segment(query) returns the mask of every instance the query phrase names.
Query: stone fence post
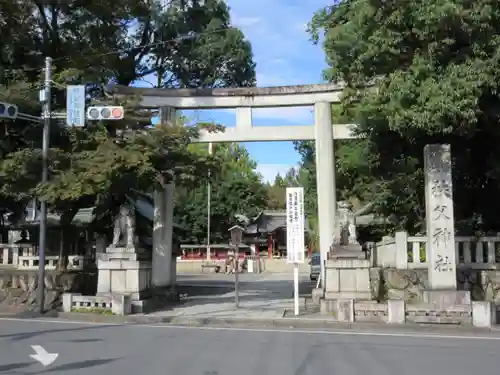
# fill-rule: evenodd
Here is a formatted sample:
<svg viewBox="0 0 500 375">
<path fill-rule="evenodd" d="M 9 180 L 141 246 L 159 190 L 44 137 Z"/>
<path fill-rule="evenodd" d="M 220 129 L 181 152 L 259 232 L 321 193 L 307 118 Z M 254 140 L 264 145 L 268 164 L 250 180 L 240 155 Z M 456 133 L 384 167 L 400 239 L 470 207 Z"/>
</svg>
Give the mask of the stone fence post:
<svg viewBox="0 0 500 375">
<path fill-rule="evenodd" d="M 408 236 L 407 232 L 400 231 L 395 233 L 396 252 L 396 269 L 408 269 Z"/>
</svg>

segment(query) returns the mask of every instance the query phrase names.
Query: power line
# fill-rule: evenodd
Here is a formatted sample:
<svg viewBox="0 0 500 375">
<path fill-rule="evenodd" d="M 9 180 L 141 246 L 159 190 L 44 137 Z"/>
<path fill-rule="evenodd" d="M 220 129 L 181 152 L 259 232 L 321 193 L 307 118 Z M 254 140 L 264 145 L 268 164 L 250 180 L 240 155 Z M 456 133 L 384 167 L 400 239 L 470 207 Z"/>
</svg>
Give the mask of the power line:
<svg viewBox="0 0 500 375">
<path fill-rule="evenodd" d="M 98 54 L 90 55 L 89 58 L 91 59 L 95 59 L 100 57 L 104 57 L 116 54 L 121 54 L 131 52 L 135 50 L 139 50 L 147 48 L 155 47 L 167 44 L 172 43 L 178 42 L 186 40 L 191 40 L 207 35 L 215 34 L 221 32 L 231 30 L 236 28 L 234 27 L 226 27 L 207 31 L 205 31 L 184 35 L 159 42 L 155 42 L 139 46 L 130 47 L 130 48 L 116 50 Z M 4 70 L 4 74 L 14 73 L 20 70 L 25 72 L 44 71 L 44 66 L 39 68 L 27 68 Z M 53 62 L 58 62 L 62 61 L 73 62 L 75 58 L 71 58 L 68 56 L 53 59 Z"/>
</svg>

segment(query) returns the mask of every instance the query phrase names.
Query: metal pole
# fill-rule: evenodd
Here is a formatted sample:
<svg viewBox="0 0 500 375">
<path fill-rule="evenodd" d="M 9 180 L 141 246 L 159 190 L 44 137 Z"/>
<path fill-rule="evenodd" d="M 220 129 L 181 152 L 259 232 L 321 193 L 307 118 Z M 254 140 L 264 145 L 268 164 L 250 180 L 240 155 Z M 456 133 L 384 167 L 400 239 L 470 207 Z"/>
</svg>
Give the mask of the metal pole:
<svg viewBox="0 0 500 375">
<path fill-rule="evenodd" d="M 44 100 L 43 113 L 44 122 L 42 144 L 42 183 L 46 183 L 48 180 L 48 157 L 50 133 L 51 109 L 51 91 L 52 69 L 52 59 L 48 56 L 45 60 L 45 76 L 44 89 L 45 93 L 43 97 Z M 42 315 L 44 312 L 44 305 L 45 295 L 44 291 L 45 283 L 45 260 L 47 225 L 47 204 L 43 199 L 41 202 L 39 244 L 39 266 L 38 293 L 39 311 Z"/>
<path fill-rule="evenodd" d="M 239 275 L 238 269 L 239 257 L 239 245 L 236 245 L 235 248 L 235 307 L 239 309 L 239 279 L 238 275 Z"/>
<path fill-rule="evenodd" d="M 298 263 L 294 263 L 294 315 L 297 316 L 299 315 L 299 265 Z"/>
<path fill-rule="evenodd" d="M 207 260 L 211 259 L 210 239 L 211 225 L 211 184 L 210 179 L 211 175 L 211 171 L 209 170 L 208 174 L 209 180 L 208 178 L 207 189 Z M 211 141 L 208 145 L 208 149 L 209 155 L 212 155 L 213 151 L 212 144 Z"/>
</svg>

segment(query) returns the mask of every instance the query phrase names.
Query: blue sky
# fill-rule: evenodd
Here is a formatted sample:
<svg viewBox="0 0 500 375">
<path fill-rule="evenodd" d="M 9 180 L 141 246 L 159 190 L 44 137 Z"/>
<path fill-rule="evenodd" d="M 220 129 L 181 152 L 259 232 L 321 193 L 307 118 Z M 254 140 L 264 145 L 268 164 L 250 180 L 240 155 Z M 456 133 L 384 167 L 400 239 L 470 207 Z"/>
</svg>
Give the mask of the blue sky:
<svg viewBox="0 0 500 375">
<path fill-rule="evenodd" d="M 271 86 L 322 83 L 321 73 L 325 66 L 325 58 L 321 46 L 312 44 L 306 31 L 306 26 L 316 11 L 332 2 L 323 0 L 225 0 L 231 9 L 232 24 L 240 28 L 252 45 L 256 67 L 258 86 Z M 298 164 L 299 158 L 291 142 L 260 142 L 244 144 L 258 164 L 258 170 L 266 181 L 272 181 L 278 172 L 282 174 Z M 312 107 L 298 107 L 296 108 L 270 108 L 253 110 L 254 126 L 305 125 L 313 125 Z M 228 110 L 201 110 L 199 111 L 185 111 L 186 115 L 194 120 L 205 121 L 213 121 L 228 127 L 235 126 L 235 112 Z"/>
</svg>

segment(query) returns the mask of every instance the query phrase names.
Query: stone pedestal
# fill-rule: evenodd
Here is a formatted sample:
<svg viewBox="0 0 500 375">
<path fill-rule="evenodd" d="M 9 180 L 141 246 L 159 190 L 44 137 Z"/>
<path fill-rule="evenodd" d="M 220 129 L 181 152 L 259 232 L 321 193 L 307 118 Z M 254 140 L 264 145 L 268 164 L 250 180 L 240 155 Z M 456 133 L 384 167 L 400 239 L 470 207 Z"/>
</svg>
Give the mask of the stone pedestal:
<svg viewBox="0 0 500 375">
<path fill-rule="evenodd" d="M 426 290 L 422 291 L 422 298 L 424 302 L 436 307 L 446 310 L 451 306 L 462 305 L 471 305 L 471 296 L 470 291 L 460 290 L 455 290 L 451 289 L 449 290 Z"/>
<path fill-rule="evenodd" d="M 139 312 L 143 310 L 144 300 L 150 296 L 152 264 L 146 253 L 140 249 L 121 247 L 108 247 L 105 254 L 98 254 L 98 260 L 97 264 L 98 270 L 98 282 L 97 295 L 109 295 L 120 294 L 130 296 L 133 312 Z"/>
<path fill-rule="evenodd" d="M 333 255 L 333 259 L 328 260 L 326 266 L 325 300 L 330 300 L 351 299 L 358 300 L 372 300 L 372 294 L 370 284 L 370 276 L 369 272 L 370 266 L 370 261 L 366 259 L 363 253 L 357 251 L 352 253 Z"/>
</svg>

